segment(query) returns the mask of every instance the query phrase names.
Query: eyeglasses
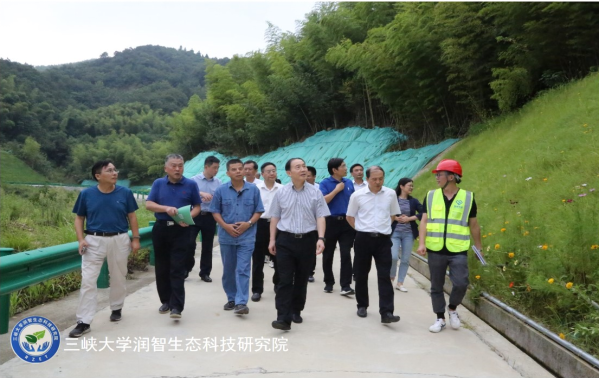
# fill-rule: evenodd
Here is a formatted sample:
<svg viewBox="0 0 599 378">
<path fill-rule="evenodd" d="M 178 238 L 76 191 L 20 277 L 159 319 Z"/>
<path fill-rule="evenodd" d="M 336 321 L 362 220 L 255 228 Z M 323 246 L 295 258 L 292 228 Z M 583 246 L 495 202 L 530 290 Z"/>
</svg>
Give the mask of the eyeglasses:
<svg viewBox="0 0 599 378">
<path fill-rule="evenodd" d="M 108 169 L 104 171 L 104 172 L 112 174 L 113 173 L 114 173 L 118 174 L 119 172 L 118 170 L 114 169 Z"/>
<path fill-rule="evenodd" d="M 276 170 L 266 170 L 262 173 L 269 174 L 276 173 Z"/>
<path fill-rule="evenodd" d="M 441 177 L 445 175 L 444 173 L 437 173 L 436 172 L 435 177 Z"/>
</svg>

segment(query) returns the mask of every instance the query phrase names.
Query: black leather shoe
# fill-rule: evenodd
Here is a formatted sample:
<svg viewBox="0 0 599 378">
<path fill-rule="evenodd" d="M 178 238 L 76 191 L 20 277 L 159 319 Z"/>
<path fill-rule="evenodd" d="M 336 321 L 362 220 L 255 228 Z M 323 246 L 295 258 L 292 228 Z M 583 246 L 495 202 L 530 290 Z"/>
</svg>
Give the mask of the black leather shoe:
<svg viewBox="0 0 599 378">
<path fill-rule="evenodd" d="M 311 283 L 315 281 L 314 276 L 309 276 L 308 281 L 308 282 L 312 282 Z"/>
<path fill-rule="evenodd" d="M 300 314 L 293 314 L 292 317 L 292 321 L 295 323 L 299 324 L 303 322 L 303 319 Z"/>
<path fill-rule="evenodd" d="M 359 307 L 357 311 L 357 315 L 360 317 L 364 318 L 367 317 L 367 311 L 366 307 Z"/>
<path fill-rule="evenodd" d="M 182 317 L 181 312 L 181 310 L 176 309 L 172 309 L 170 314 L 170 318 L 176 319 L 180 319 Z"/>
<path fill-rule="evenodd" d="M 229 311 L 234 309 L 235 307 L 235 302 L 233 301 L 228 301 L 224 306 L 224 310 Z"/>
<path fill-rule="evenodd" d="M 110 316 L 110 321 L 117 321 L 121 320 L 122 316 L 121 313 L 121 309 L 117 310 L 113 310 Z"/>
<path fill-rule="evenodd" d="M 400 319 L 400 317 L 394 315 L 390 312 L 387 313 L 381 316 L 381 323 L 386 323 L 384 324 L 398 322 Z"/>
<path fill-rule="evenodd" d="M 287 331 L 291 329 L 291 328 L 290 324 L 285 322 L 276 320 L 272 322 L 272 327 L 276 329 Z"/>
<path fill-rule="evenodd" d="M 261 297 L 261 293 L 253 293 L 252 298 L 251 296 L 251 300 L 254 302 L 256 302 L 260 301 Z"/>
<path fill-rule="evenodd" d="M 165 314 L 169 312 L 170 310 L 169 305 L 167 303 L 163 303 L 160 307 L 159 309 L 159 313 L 161 314 Z"/>
<path fill-rule="evenodd" d="M 333 291 L 333 285 L 325 285 L 324 292 L 327 293 L 332 293 Z"/>
<path fill-rule="evenodd" d="M 207 275 L 201 275 L 200 277 L 202 281 L 207 282 L 212 282 L 212 279 Z"/>
</svg>

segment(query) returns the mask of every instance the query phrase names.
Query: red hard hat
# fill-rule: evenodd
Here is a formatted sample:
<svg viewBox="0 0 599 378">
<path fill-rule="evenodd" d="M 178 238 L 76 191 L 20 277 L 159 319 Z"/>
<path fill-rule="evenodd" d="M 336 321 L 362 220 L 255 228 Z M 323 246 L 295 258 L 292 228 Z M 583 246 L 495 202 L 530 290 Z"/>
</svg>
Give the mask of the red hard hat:
<svg viewBox="0 0 599 378">
<path fill-rule="evenodd" d="M 436 168 L 432 172 L 432 173 L 436 173 L 440 171 L 446 171 L 457 174 L 461 177 L 462 175 L 462 168 L 460 164 L 456 160 L 446 159 L 441 161 L 440 161 Z"/>
</svg>

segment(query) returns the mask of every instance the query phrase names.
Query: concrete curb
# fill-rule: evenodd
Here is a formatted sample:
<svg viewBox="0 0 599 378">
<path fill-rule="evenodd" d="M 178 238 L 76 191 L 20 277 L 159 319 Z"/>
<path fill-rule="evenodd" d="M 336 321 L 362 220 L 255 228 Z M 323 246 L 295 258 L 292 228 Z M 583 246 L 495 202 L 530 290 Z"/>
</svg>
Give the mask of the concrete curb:
<svg viewBox="0 0 599 378">
<path fill-rule="evenodd" d="M 472 312 L 530 356 L 557 376 L 567 378 L 572 377 L 599 378 L 599 371 L 580 358 L 561 346 L 557 344 L 526 324 L 489 301 L 482 297 L 475 302 L 471 300 L 467 296 L 462 305 Z M 427 263 L 413 256 L 410 260 L 410 266 L 425 277 L 430 280 L 430 275 Z M 446 277 L 444 291 L 449 293 L 452 286 L 448 276 Z M 522 373 L 518 366 L 513 367 Z"/>
</svg>

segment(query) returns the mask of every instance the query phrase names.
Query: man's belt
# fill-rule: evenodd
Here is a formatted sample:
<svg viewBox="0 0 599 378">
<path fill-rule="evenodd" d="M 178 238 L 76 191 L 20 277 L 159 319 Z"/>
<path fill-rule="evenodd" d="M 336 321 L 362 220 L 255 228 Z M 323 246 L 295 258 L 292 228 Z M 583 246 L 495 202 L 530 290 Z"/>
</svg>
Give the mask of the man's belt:
<svg viewBox="0 0 599 378">
<path fill-rule="evenodd" d="M 332 215 L 328 217 L 329 219 L 338 220 L 344 220 L 346 219 L 346 215 Z"/>
<path fill-rule="evenodd" d="M 178 224 L 174 221 L 162 220 L 157 220 L 156 223 L 162 224 L 168 226 L 175 226 L 173 225 Z"/>
<path fill-rule="evenodd" d="M 316 231 L 316 230 L 305 233 L 292 233 L 284 231 L 279 231 L 279 234 L 282 235 L 289 237 L 298 239 L 311 236 L 312 235 L 317 232 Z"/>
<path fill-rule="evenodd" d="M 208 211 L 200 211 L 199 215 L 212 215 L 212 213 Z"/>
<path fill-rule="evenodd" d="M 372 232 L 363 232 L 357 231 L 370 237 L 377 238 L 388 238 L 392 235 L 391 234 L 387 234 Z"/>
<path fill-rule="evenodd" d="M 88 235 L 96 236 L 107 237 L 114 236 L 126 233 L 127 232 L 101 232 L 85 230 L 84 233 Z"/>
</svg>

